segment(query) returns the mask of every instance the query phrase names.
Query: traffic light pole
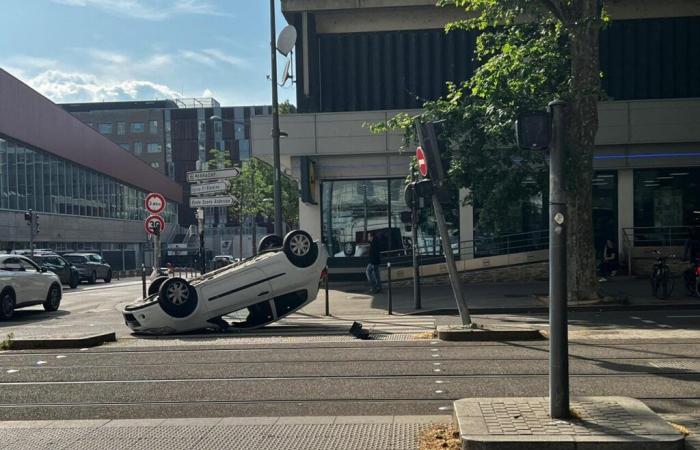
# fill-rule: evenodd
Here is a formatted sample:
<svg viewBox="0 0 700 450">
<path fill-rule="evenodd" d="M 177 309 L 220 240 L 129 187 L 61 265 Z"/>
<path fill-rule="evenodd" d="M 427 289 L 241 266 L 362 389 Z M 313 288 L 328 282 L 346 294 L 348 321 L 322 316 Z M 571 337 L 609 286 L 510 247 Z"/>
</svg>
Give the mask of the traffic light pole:
<svg viewBox="0 0 700 450">
<path fill-rule="evenodd" d="M 199 243 L 200 265 L 201 273 L 203 276 L 206 272 L 206 261 L 204 233 L 204 208 L 198 208 L 197 211 L 198 226 L 199 236 Z"/>
<path fill-rule="evenodd" d="M 412 187 L 413 191 L 411 206 L 411 219 L 412 241 L 413 246 L 412 251 L 413 277 L 414 307 L 416 309 L 422 309 L 421 300 L 420 276 L 419 265 L 419 258 L 418 254 L 419 250 L 418 243 L 418 222 L 417 218 L 418 210 L 417 205 L 418 197 L 415 191 L 415 183 Z M 413 182 L 415 180 L 415 173 L 412 173 Z"/>
<path fill-rule="evenodd" d="M 552 138 L 550 148 L 549 222 L 549 288 L 550 304 L 549 313 L 550 335 L 549 387 L 550 401 L 550 414 L 552 418 L 563 419 L 570 417 L 569 402 L 568 336 L 567 321 L 567 292 L 566 207 L 563 189 L 564 139 L 564 116 L 565 102 L 557 100 L 549 104 L 552 115 Z"/>
</svg>

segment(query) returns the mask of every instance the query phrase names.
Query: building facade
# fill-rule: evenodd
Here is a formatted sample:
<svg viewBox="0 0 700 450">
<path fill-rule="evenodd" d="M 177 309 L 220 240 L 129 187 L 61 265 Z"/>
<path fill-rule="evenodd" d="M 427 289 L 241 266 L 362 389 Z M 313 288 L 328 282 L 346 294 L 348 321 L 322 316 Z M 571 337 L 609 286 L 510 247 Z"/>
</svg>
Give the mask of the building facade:
<svg viewBox="0 0 700 450">
<path fill-rule="evenodd" d="M 139 266 L 151 252 L 152 244 L 148 241 L 143 222 L 147 215 L 143 202 L 148 192 L 161 192 L 169 202 L 163 215 L 167 225 L 163 237 L 169 239 L 177 228 L 178 205 L 183 201 L 182 189 L 170 179 L 115 144 L 0 68 L 0 230 L 0 250 L 24 249 L 29 247 L 29 228 L 24 220 L 24 212 L 30 209 L 38 213 L 40 230 L 35 240 L 36 247 L 62 251 L 92 251 L 101 253 L 116 269 L 130 269 Z"/>
<path fill-rule="evenodd" d="M 251 118 L 258 116 L 270 116 L 271 106 L 242 106 L 222 107 L 214 98 L 184 98 L 175 100 L 65 104 L 62 107 L 124 149 L 169 177 L 182 187 L 184 198 L 188 200 L 190 186 L 186 178 L 187 172 L 196 170 L 212 159 L 211 149 L 223 150 L 234 164 L 239 164 L 251 157 Z M 252 219 L 243 220 L 228 213 L 228 208 L 207 208 L 205 216 L 205 246 L 216 254 L 239 254 L 244 246 L 244 254 L 252 254 Z M 197 223 L 194 209 L 189 208 L 187 201 L 178 210 L 178 222 L 181 228 L 177 241 L 186 241 L 186 228 Z M 261 237 L 267 229 L 265 222 L 259 225 Z"/>
<path fill-rule="evenodd" d="M 307 195 L 300 204 L 301 227 L 324 240 L 334 254 L 330 265 L 361 267 L 364 262 L 356 248 L 366 245 L 367 231 L 377 230 L 409 237 L 402 190 L 412 152 L 401 152 L 401 133 L 372 134 L 366 124 L 386 121 L 398 112 L 418 113 L 423 101 L 443 96 L 446 82 L 458 83 L 471 77 L 476 34 L 469 31 L 444 32 L 445 23 L 464 17 L 464 11 L 456 8 L 436 8 L 433 0 L 376 0 L 358 1 L 282 0 L 284 16 L 298 31 L 296 59 L 298 114 L 282 116 L 281 128 L 290 135 L 282 143 L 282 161 L 298 176 L 313 173 Z M 684 0 L 664 2 L 623 0 L 608 5 L 612 23 L 601 32 L 601 66 L 608 99 L 599 103 L 599 129 L 596 142 L 593 215 L 597 240 L 613 239 L 622 246 L 633 228 L 649 227 L 649 235 L 657 236 L 700 221 L 700 198 L 696 192 L 700 182 L 700 3 Z M 478 228 L 478 209 L 462 203 L 468 192 L 462 191 L 448 215 L 455 242 L 483 238 L 489 231 Z M 532 205 L 505 205 L 504 212 L 513 216 L 514 233 L 546 229 L 546 211 L 541 199 L 533 199 Z M 271 155 L 270 120 L 257 117 L 253 122 L 253 150 L 256 155 Z M 422 221 L 419 245 L 436 245 L 434 226 L 429 217 Z"/>
</svg>

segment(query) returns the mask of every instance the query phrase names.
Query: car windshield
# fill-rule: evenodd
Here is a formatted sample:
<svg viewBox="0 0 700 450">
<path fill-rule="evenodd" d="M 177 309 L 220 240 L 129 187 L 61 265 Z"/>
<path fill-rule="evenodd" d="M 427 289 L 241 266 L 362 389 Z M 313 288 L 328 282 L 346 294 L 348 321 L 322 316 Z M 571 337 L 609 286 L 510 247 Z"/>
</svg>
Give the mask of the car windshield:
<svg viewBox="0 0 700 450">
<path fill-rule="evenodd" d="M 72 263 L 77 264 L 84 263 L 86 260 L 86 258 L 82 256 L 74 255 L 66 255 L 64 258 L 68 261 Z"/>
</svg>

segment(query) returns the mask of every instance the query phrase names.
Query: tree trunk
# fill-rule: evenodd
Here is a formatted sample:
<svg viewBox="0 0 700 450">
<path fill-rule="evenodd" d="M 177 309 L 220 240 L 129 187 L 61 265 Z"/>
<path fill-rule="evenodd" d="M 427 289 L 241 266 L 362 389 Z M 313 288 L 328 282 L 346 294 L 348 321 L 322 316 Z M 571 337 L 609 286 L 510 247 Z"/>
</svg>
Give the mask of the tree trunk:
<svg viewBox="0 0 700 450">
<path fill-rule="evenodd" d="M 597 298 L 598 285 L 593 234 L 592 205 L 592 185 L 594 141 L 598 126 L 597 106 L 600 89 L 599 66 L 599 46 L 600 16 L 596 0 L 576 0 L 572 5 L 572 13 L 566 25 L 570 34 L 571 58 L 571 69 L 572 75 L 568 114 L 567 151 L 567 204 L 569 221 L 568 236 L 568 298 L 569 302 Z"/>
</svg>

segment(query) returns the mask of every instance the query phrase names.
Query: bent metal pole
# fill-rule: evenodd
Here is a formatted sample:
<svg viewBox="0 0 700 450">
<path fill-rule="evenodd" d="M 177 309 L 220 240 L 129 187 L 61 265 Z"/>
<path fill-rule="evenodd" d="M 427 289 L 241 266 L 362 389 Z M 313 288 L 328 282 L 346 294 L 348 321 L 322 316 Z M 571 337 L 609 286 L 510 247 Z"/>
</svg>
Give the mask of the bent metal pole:
<svg viewBox="0 0 700 450">
<path fill-rule="evenodd" d="M 552 114 L 552 137 L 550 147 L 549 222 L 549 282 L 550 368 L 549 378 L 550 414 L 552 418 L 564 419 L 569 417 L 568 333 L 567 326 L 567 257 L 566 240 L 567 214 L 563 186 L 564 134 L 564 111 L 567 103 L 556 99 L 548 105 Z"/>
</svg>

